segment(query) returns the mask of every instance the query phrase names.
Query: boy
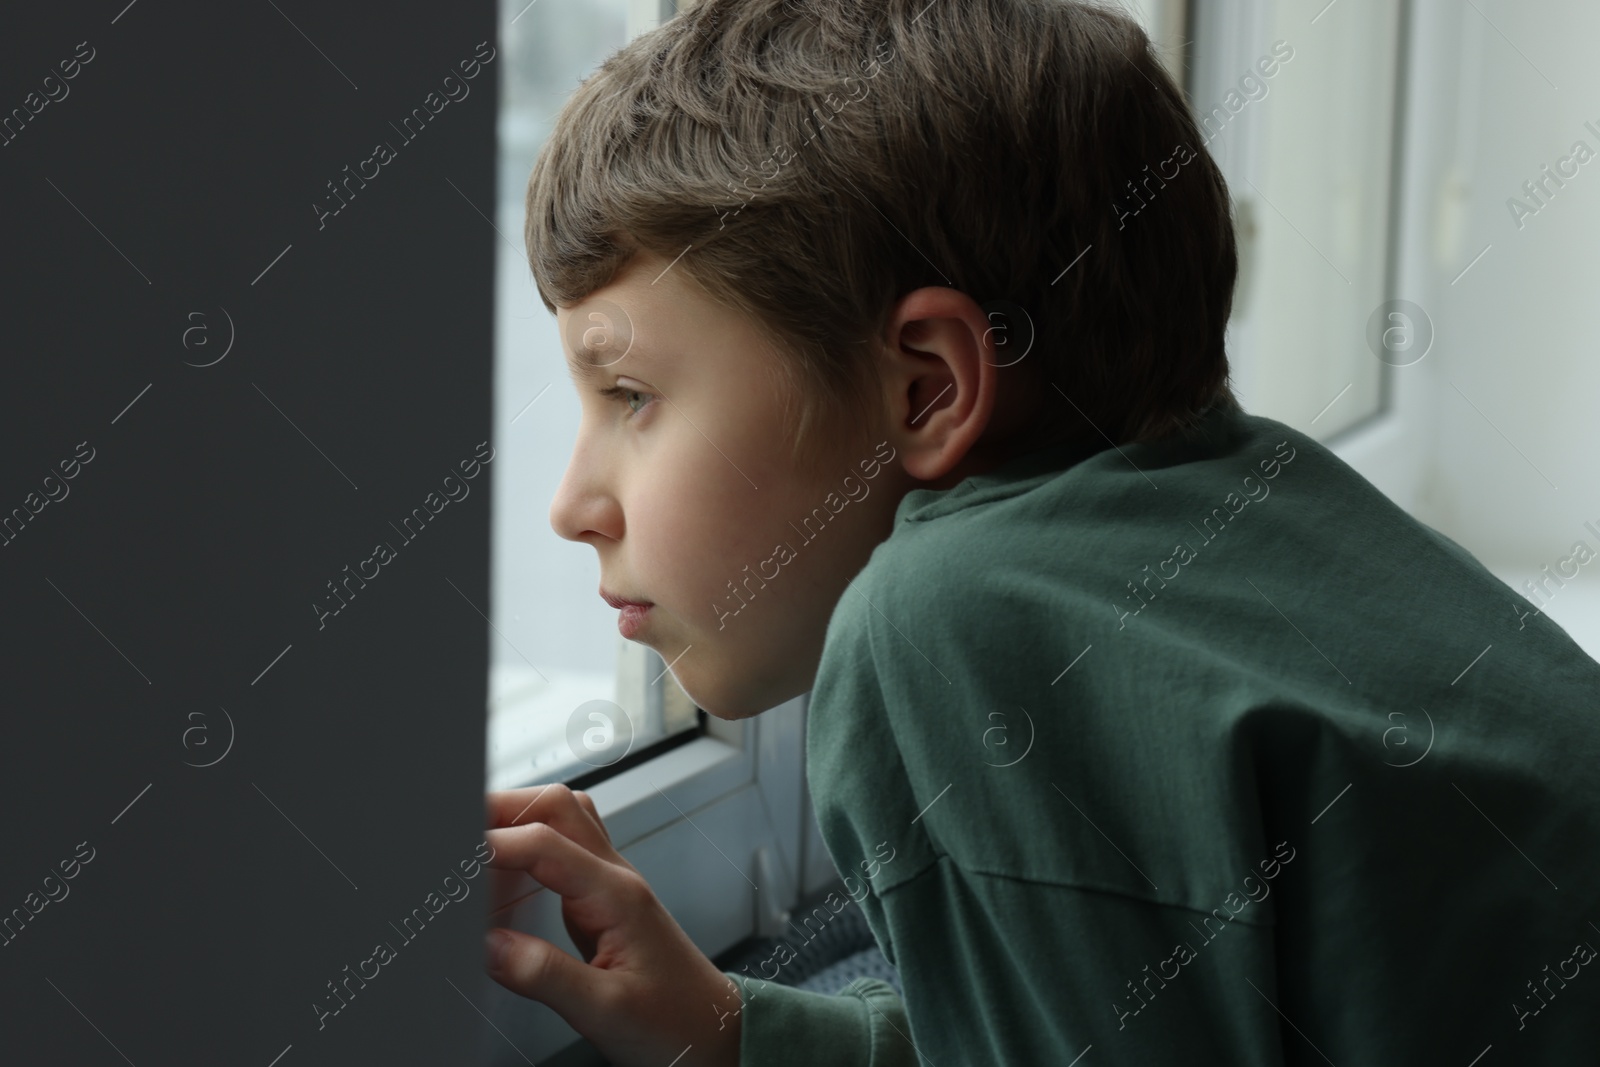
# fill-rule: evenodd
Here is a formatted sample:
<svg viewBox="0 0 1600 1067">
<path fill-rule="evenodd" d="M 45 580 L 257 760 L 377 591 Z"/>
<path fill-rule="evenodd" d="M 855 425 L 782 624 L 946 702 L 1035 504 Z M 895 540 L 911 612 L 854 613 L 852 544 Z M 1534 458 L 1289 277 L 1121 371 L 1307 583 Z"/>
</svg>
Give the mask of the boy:
<svg viewBox="0 0 1600 1067">
<path fill-rule="evenodd" d="M 715 969 L 611 845 L 589 798 L 559 786 L 495 794 L 490 805 L 495 864 L 524 870 L 559 894 L 583 963 L 528 935 L 493 932 L 491 973 L 510 989 L 548 1004 L 618 1064 L 1279 1064 L 1592 1062 L 1600 1035 L 1600 979 L 1583 976 L 1600 938 L 1597 869 L 1600 666 L 1450 540 L 1410 518 L 1322 445 L 1281 423 L 1242 412 L 1229 391 L 1223 339 L 1237 267 L 1227 192 L 1183 101 L 1135 23 L 1117 12 L 1059 0 L 705 0 L 615 53 L 567 104 L 529 180 L 527 242 L 539 293 L 556 315 L 583 403 L 583 423 L 550 517 L 558 533 L 594 547 L 625 635 L 659 650 L 696 704 L 724 719 L 749 716 L 810 690 L 806 769 L 825 842 L 848 887 L 826 907 L 861 906 L 904 991 L 864 978 L 832 997 Z"/>
</svg>

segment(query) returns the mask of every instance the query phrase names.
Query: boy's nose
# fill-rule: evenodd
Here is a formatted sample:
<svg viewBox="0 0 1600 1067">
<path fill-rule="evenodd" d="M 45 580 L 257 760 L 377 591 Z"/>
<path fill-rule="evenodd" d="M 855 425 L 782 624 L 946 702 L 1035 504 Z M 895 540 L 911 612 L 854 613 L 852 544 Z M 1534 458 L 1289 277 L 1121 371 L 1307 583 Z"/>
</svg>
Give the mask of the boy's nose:
<svg viewBox="0 0 1600 1067">
<path fill-rule="evenodd" d="M 620 506 L 614 497 L 596 484 L 585 468 L 578 463 L 576 449 L 552 501 L 548 516 L 551 527 L 558 536 L 571 541 L 589 543 L 596 534 L 614 539 L 621 535 Z"/>
<path fill-rule="evenodd" d="M 550 505 L 548 516 L 551 527 L 558 536 L 568 540 L 578 540 L 579 527 L 576 518 L 576 508 L 572 490 L 572 467 L 569 465 L 565 472 Z"/>
</svg>

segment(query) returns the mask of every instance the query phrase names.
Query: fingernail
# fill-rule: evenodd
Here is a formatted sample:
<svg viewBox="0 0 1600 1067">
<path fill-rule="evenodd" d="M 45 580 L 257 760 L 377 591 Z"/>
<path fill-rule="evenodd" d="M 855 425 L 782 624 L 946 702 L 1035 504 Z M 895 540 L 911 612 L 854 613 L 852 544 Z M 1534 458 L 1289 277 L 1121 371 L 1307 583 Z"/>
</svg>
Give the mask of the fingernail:
<svg viewBox="0 0 1600 1067">
<path fill-rule="evenodd" d="M 487 959 L 487 967 L 491 970 L 499 970 L 503 965 L 510 942 L 510 938 L 503 932 L 496 930 L 491 930 L 485 936 L 485 947 Z"/>
</svg>

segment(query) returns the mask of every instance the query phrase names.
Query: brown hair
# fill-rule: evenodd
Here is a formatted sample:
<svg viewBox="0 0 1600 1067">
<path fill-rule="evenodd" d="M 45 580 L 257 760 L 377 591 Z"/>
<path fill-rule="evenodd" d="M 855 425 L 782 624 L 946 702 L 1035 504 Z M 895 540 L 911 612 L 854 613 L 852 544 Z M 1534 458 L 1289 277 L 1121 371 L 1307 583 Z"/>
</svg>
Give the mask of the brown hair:
<svg viewBox="0 0 1600 1067">
<path fill-rule="evenodd" d="M 1192 425 L 1214 401 L 1235 407 L 1223 341 L 1238 266 L 1228 192 L 1183 98 L 1138 24 L 1122 12 L 1072 0 L 701 0 L 609 56 L 566 103 L 529 177 L 525 239 L 535 283 L 547 308 L 571 307 L 611 280 L 639 249 L 668 260 L 713 299 L 753 316 L 772 336 L 799 417 L 793 444 L 801 466 L 822 437 L 865 432 L 884 412 L 876 357 L 894 302 L 924 285 L 958 288 L 989 311 L 1004 303 L 1024 309 L 1034 334 L 1024 368 L 1042 399 L 1034 427 L 1050 439 L 1083 428 L 1073 409 L 1115 443 L 1159 438 Z M 1016 333 L 1027 325 L 1011 314 L 994 321 Z"/>
</svg>

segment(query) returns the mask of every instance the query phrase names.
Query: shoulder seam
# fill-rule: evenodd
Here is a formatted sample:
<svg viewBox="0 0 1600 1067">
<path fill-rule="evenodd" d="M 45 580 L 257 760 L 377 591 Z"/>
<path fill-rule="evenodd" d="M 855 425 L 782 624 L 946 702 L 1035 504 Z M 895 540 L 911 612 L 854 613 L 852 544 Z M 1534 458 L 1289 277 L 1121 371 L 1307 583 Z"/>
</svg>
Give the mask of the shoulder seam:
<svg viewBox="0 0 1600 1067">
<path fill-rule="evenodd" d="M 942 859 L 963 873 L 1034 885 L 1113 896 L 1154 907 L 1180 910 L 1206 917 L 1215 918 L 1213 912 L 1184 903 L 1151 899 L 1140 895 L 1110 888 L 1080 884 L 1057 880 L 1036 878 L 1008 872 L 995 871 L 961 864 L 946 853 L 935 853 L 935 860 L 877 895 L 881 899 L 922 876 L 935 867 Z M 1230 917 L 1229 921 L 1264 929 L 1271 929 L 1277 925 L 1273 908 L 1273 920 L 1266 922 Z M 1217 907 L 1228 912 L 1225 903 L 1219 903 Z"/>
</svg>

